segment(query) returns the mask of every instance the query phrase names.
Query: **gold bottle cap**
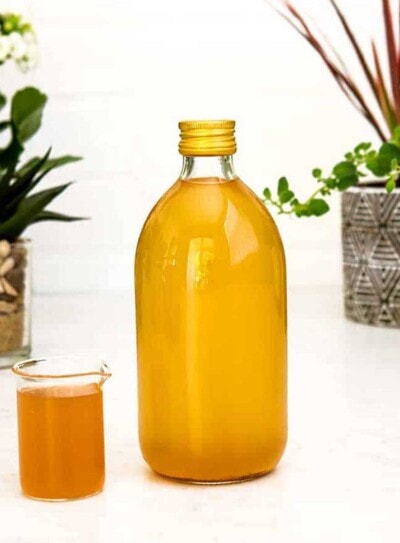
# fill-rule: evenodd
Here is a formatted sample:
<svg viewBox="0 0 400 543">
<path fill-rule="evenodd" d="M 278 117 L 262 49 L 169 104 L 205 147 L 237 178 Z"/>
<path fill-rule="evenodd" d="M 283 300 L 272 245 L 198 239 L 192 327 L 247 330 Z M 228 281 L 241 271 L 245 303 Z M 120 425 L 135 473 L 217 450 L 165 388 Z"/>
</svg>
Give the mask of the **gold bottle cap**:
<svg viewBox="0 0 400 543">
<path fill-rule="evenodd" d="M 235 121 L 231 120 L 208 120 L 206 121 L 183 121 L 179 122 L 180 135 L 179 152 L 185 156 L 224 156 L 236 153 L 235 126 Z"/>
</svg>

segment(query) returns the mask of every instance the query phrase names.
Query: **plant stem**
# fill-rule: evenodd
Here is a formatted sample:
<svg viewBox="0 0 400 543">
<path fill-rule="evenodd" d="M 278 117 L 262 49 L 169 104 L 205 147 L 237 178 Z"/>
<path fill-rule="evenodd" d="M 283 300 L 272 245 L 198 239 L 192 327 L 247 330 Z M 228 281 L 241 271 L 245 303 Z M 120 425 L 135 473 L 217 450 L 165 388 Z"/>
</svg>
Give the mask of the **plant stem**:
<svg viewBox="0 0 400 543">
<path fill-rule="evenodd" d="M 278 209 L 279 213 L 279 214 L 283 214 L 290 215 L 293 213 L 292 210 L 285 210 L 282 203 L 276 200 L 271 199 L 273 198 L 267 199 L 264 198 L 262 201 L 263 201 L 263 203 L 267 205 L 268 204 L 272 205 Z"/>
<path fill-rule="evenodd" d="M 325 187 L 323 184 L 322 186 L 317 189 L 306 201 L 305 204 L 308 205 L 316 196 L 320 194 Z"/>
</svg>

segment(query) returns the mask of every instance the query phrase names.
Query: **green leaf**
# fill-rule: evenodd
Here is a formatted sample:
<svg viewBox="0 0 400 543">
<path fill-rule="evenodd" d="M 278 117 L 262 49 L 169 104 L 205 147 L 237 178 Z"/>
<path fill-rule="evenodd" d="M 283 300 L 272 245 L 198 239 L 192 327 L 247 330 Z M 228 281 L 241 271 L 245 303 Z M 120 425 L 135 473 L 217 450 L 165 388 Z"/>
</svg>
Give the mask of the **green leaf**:
<svg viewBox="0 0 400 543">
<path fill-rule="evenodd" d="M 7 187 L 6 192 L 0 190 L 0 203 L 2 204 L 0 207 L 0 220 L 4 221 L 5 220 L 12 215 L 19 204 L 26 196 L 30 192 L 35 188 L 47 172 L 43 173 L 35 179 L 36 175 L 45 164 L 49 156 L 51 150 L 49 149 L 44 157 L 37 162 L 11 185 Z M 3 204 L 2 200 L 6 200 Z"/>
<path fill-rule="evenodd" d="M 0 174 L 0 215 L 1 213 L 1 209 L 3 204 L 2 198 L 8 195 L 10 188 L 10 184 L 14 177 L 16 163 L 12 163 L 7 169 L 3 169 Z M 4 202 L 4 205 L 6 205 L 6 202 Z"/>
<path fill-rule="evenodd" d="M 279 193 L 279 199 L 282 204 L 289 202 L 294 198 L 294 194 L 292 191 L 288 190 L 287 190 Z"/>
<path fill-rule="evenodd" d="M 333 189 L 337 187 L 337 180 L 333 177 L 331 177 L 326 180 L 325 179 L 325 184 L 329 189 Z"/>
<path fill-rule="evenodd" d="M 349 176 L 353 175 L 357 172 L 357 168 L 356 167 L 352 162 L 348 161 L 344 161 L 339 163 L 333 168 L 333 173 L 336 177 L 340 178 Z"/>
<path fill-rule="evenodd" d="M 368 142 L 364 142 L 362 143 L 361 143 L 355 147 L 355 153 L 358 154 L 368 151 L 372 146 L 372 144 Z"/>
<path fill-rule="evenodd" d="M 322 170 L 318 168 L 316 168 L 312 170 L 312 176 L 316 179 L 320 179 L 322 175 Z"/>
<path fill-rule="evenodd" d="M 263 192 L 263 194 L 265 198 L 265 199 L 270 200 L 271 198 L 271 190 L 269 188 L 265 188 Z"/>
<path fill-rule="evenodd" d="M 32 87 L 28 87 L 17 92 L 12 98 L 11 111 L 11 119 L 13 124 L 14 134 L 16 138 L 22 144 L 34 135 L 40 127 L 41 123 L 43 109 L 46 103 L 47 99 L 46 95 L 42 93 L 37 89 Z"/>
<path fill-rule="evenodd" d="M 49 159 L 45 165 L 42 169 L 42 171 L 47 171 L 67 165 L 76 162 L 80 161 L 84 158 L 80 156 L 67 155 L 63 155 L 65 156 L 56 157 L 58 158 Z"/>
<path fill-rule="evenodd" d="M 45 221 L 55 221 L 70 222 L 84 220 L 88 220 L 88 218 L 82 217 L 69 216 L 61 213 L 49 211 L 46 210 L 39 213 L 36 217 L 32 222 L 32 224 L 35 223 Z"/>
<path fill-rule="evenodd" d="M 383 159 L 378 155 L 375 155 L 367 160 L 366 164 L 366 168 L 371 172 L 378 177 L 383 177 L 390 172 L 390 165 L 387 160 Z"/>
<path fill-rule="evenodd" d="M 348 161 L 343 161 L 335 165 L 333 169 L 333 175 L 336 176 L 337 180 L 331 179 L 327 185 L 331 188 L 336 188 L 341 191 L 345 190 L 351 186 L 358 184 L 359 177 L 358 176 L 357 168 L 352 162 Z"/>
<path fill-rule="evenodd" d="M 359 181 L 359 177 L 358 174 L 352 174 L 354 175 L 343 176 L 339 179 L 336 185 L 336 189 L 337 187 L 339 191 L 344 191 L 350 187 L 353 186 L 357 185 Z"/>
<path fill-rule="evenodd" d="M 304 204 L 301 204 L 297 202 L 298 203 L 293 204 L 293 209 L 297 217 L 301 217 L 310 216 L 308 205 Z"/>
<path fill-rule="evenodd" d="M 0 110 L 3 109 L 7 102 L 7 100 L 6 96 L 1 93 L 0 94 Z"/>
<path fill-rule="evenodd" d="M 47 160 L 45 164 L 41 167 L 40 171 L 47 172 L 53 169 L 64 166 L 68 164 L 76 162 L 82 160 L 82 157 L 78 156 L 69 155 L 66 155 Z M 42 159 L 39 157 L 34 157 L 27 162 L 18 170 L 17 175 L 18 177 L 24 174 L 29 168 L 38 163 Z"/>
<path fill-rule="evenodd" d="M 3 121 L 1 122 L 0 123 L 0 132 L 2 132 L 11 126 L 11 125 L 10 121 Z"/>
<path fill-rule="evenodd" d="M 0 168 L 7 169 L 11 166 L 15 167 L 16 164 L 24 148 L 23 147 L 16 138 L 13 138 L 7 148 L 0 150 Z"/>
<path fill-rule="evenodd" d="M 26 174 L 29 170 L 29 169 L 33 167 L 40 162 L 40 161 L 42 157 L 33 157 L 23 164 L 16 173 L 16 176 L 19 177 Z"/>
<path fill-rule="evenodd" d="M 310 214 L 311 215 L 316 216 L 320 216 L 328 212 L 330 208 L 326 201 L 322 199 L 313 198 L 309 203 L 308 206 L 308 210 Z"/>
<path fill-rule="evenodd" d="M 396 126 L 393 132 L 393 141 L 398 145 L 400 145 L 400 126 Z"/>
<path fill-rule="evenodd" d="M 0 238 L 11 239 L 17 239 L 22 233 L 36 218 L 52 200 L 62 193 L 71 183 L 51 188 L 37 193 L 29 197 L 22 201 L 11 218 L 0 224 Z"/>
<path fill-rule="evenodd" d="M 400 148 L 392 143 L 387 142 L 383 144 L 379 150 L 379 156 L 385 158 L 391 162 L 394 159 L 398 159 L 396 160 L 400 161 Z"/>
<path fill-rule="evenodd" d="M 385 142 L 381 147 L 378 152 L 378 154 L 371 158 L 367 159 L 366 167 L 375 175 L 379 177 L 383 177 L 389 174 L 391 170 L 392 161 L 396 160 L 400 163 L 400 148 L 392 143 Z"/>
<path fill-rule="evenodd" d="M 386 184 L 386 189 L 388 193 L 389 193 L 393 192 L 396 188 L 396 179 L 393 177 L 392 176 Z"/>
<path fill-rule="evenodd" d="M 289 185 L 288 181 L 286 177 L 281 177 L 278 182 L 278 190 L 277 188 L 278 195 L 289 190 Z"/>
</svg>

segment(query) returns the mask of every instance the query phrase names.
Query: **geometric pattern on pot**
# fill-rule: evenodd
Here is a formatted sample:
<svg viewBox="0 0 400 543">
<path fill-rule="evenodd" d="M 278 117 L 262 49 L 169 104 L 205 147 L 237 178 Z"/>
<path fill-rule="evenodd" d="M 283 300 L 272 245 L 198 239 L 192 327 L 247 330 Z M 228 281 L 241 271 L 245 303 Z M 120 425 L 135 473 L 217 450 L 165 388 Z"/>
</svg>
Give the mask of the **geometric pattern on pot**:
<svg viewBox="0 0 400 543">
<path fill-rule="evenodd" d="M 384 189 L 360 188 L 355 187 L 342 194 L 342 235 L 345 311 L 346 317 L 357 322 L 383 326 L 400 327 L 400 189 L 388 194 Z"/>
<path fill-rule="evenodd" d="M 342 215 L 344 220 L 348 222 L 349 225 L 379 227 L 381 224 L 388 228 L 400 229 L 400 191 L 397 190 L 389 194 L 384 189 L 358 188 L 353 188 L 346 191 L 343 195 Z"/>
</svg>

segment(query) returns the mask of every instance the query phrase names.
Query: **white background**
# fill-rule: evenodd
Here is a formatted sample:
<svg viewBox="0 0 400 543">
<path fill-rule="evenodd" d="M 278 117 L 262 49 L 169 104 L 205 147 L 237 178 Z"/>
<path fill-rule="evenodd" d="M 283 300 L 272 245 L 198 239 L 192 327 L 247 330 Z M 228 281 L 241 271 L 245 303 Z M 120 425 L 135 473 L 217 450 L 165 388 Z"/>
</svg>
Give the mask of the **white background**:
<svg viewBox="0 0 400 543">
<path fill-rule="evenodd" d="M 264 0 L 36 0 L 26 3 L 40 36 L 42 60 L 36 72 L 22 77 L 11 65 L 0 69 L 0 89 L 10 90 L 32 83 L 46 91 L 50 97 L 42 130 L 29 147 L 31 153 L 44 152 L 51 143 L 57 153 L 82 153 L 86 161 L 57 173 L 49 183 L 80 179 L 53 207 L 61 211 L 92 216 L 88 223 L 35 225 L 30 231 L 35 247 L 35 288 L 39 295 L 34 306 L 34 354 L 52 355 L 70 351 L 102 354 L 115 374 L 105 386 L 107 485 L 104 493 L 88 500 L 49 505 L 22 498 L 18 482 L 16 408 L 11 372 L 1 372 L 0 410 L 3 445 L 0 449 L 1 542 L 168 543 L 172 541 L 212 543 L 393 543 L 399 541 L 400 449 L 398 426 L 398 392 L 399 388 L 398 331 L 358 325 L 343 318 L 340 294 L 340 227 L 338 198 L 333 199 L 331 213 L 322 219 L 277 219 L 287 250 L 291 291 L 289 298 L 290 440 L 279 470 L 253 483 L 212 488 L 163 483 L 148 471 L 137 447 L 132 299 L 122 289 L 132 289 L 132 265 L 135 244 L 144 219 L 157 198 L 173 183 L 180 169 L 177 122 L 181 118 L 235 117 L 239 151 L 235 162 L 240 175 L 257 192 L 286 172 L 299 194 L 306 197 L 313 191 L 308 173 L 313 166 L 329 166 L 356 142 L 375 137 L 372 131 L 350 107 L 310 48 L 270 10 Z M 365 44 L 377 18 L 380 0 L 338 0 L 361 30 Z M 344 45 L 327 0 L 292 0 L 311 13 Z M 104 291 L 121 288 L 121 293 Z"/>
<path fill-rule="evenodd" d="M 237 120 L 238 153 L 235 166 L 241 178 L 260 195 L 265 184 L 275 184 L 279 176 L 287 174 L 301 197 L 306 197 L 314 190 L 309 172 L 314 166 L 329 167 L 361 140 L 374 140 L 374 132 L 349 105 L 313 51 L 263 0 L 70 0 L 64 2 L 34 0 L 30 2 L 6 2 L 25 10 L 36 26 L 41 48 L 41 61 L 35 72 L 21 76 L 12 65 L 1 68 L 1 88 L 8 91 L 30 84 L 36 85 L 49 95 L 42 130 L 29 145 L 28 153 L 42 153 L 52 144 L 55 154 L 71 153 L 84 155 L 85 161 L 55 173 L 47 184 L 75 179 L 80 180 L 52 205 L 55 210 L 93 217 L 86 223 L 36 225 L 28 232 L 35 242 L 34 283 L 36 292 L 82 291 L 131 288 L 134 247 L 143 221 L 154 203 L 174 181 L 180 170 L 177 121 L 186 118 L 233 118 Z M 302 219 L 276 218 L 287 250 L 290 284 L 339 284 L 341 280 L 339 197 L 333 197 L 331 214 L 320 219 Z M 297 0 L 296 6 L 318 18 L 319 25 L 345 49 L 346 41 L 327 1 Z M 341 5 L 352 18 L 363 39 L 373 32 L 379 1 L 365 9 L 365 0 L 342 0 Z"/>
</svg>

